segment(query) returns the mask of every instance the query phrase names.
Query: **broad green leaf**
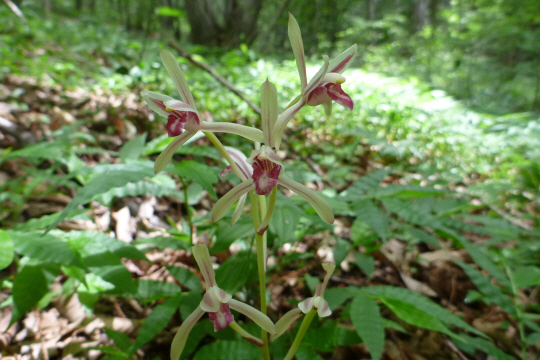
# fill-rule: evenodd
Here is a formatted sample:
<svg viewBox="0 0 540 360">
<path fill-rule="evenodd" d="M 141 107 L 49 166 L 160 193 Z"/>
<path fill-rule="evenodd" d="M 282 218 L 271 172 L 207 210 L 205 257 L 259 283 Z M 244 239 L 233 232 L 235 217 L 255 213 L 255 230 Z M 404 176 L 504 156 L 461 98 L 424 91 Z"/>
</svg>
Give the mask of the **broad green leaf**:
<svg viewBox="0 0 540 360">
<path fill-rule="evenodd" d="M 64 264 L 77 265 L 82 266 L 77 256 L 68 243 L 55 236 L 49 234 L 45 235 L 36 232 L 32 233 L 27 233 L 11 232 L 14 248 L 19 253 L 34 259 L 40 260 L 44 262 L 52 262 Z"/>
<path fill-rule="evenodd" d="M 141 300 L 146 303 L 160 299 L 166 297 L 177 294 L 181 292 L 181 288 L 173 283 L 163 281 L 159 281 L 148 279 L 140 279 L 136 281 L 137 287 L 137 291 L 135 296 Z"/>
<path fill-rule="evenodd" d="M 12 263 L 14 256 L 14 246 L 12 241 L 8 233 L 0 229 L 0 271 L 7 267 Z"/>
<path fill-rule="evenodd" d="M 458 336 L 452 332 L 437 318 L 408 303 L 394 299 L 379 297 L 380 300 L 402 320 L 411 325 L 443 333 L 452 337 Z"/>
<path fill-rule="evenodd" d="M 94 274 L 100 277 L 104 280 L 114 285 L 116 289 L 107 292 L 113 294 L 126 296 L 135 294 L 137 290 L 137 286 L 133 279 L 131 274 L 121 262 L 119 257 L 109 252 L 104 252 L 83 258 L 83 262 L 87 265 Z"/>
<path fill-rule="evenodd" d="M 183 267 L 177 266 L 165 266 L 171 275 L 182 285 L 197 293 L 202 293 L 203 288 L 200 280 L 194 273 L 187 269 Z"/>
<path fill-rule="evenodd" d="M 453 325 L 461 328 L 480 336 L 486 336 L 482 333 L 451 312 L 421 295 L 404 288 L 389 286 L 369 286 L 363 288 L 361 290 L 378 297 L 384 297 L 399 300 L 420 308 L 427 313 L 448 325 Z"/>
<path fill-rule="evenodd" d="M 540 268 L 535 266 L 523 266 L 515 269 L 513 273 L 513 277 L 515 284 L 519 289 L 523 289 L 529 287 L 536 286 L 540 286 Z"/>
<path fill-rule="evenodd" d="M 403 227 L 408 234 L 412 236 L 415 240 L 428 244 L 438 247 L 440 247 L 440 243 L 436 237 L 423 230 L 422 229 L 409 226 L 403 226 Z"/>
<path fill-rule="evenodd" d="M 296 359 L 299 360 L 323 360 L 323 359 L 312 347 L 305 345 L 301 344 L 297 350 L 296 355 Z"/>
<path fill-rule="evenodd" d="M 61 222 L 74 210 L 80 205 L 87 203 L 95 196 L 103 193 L 113 188 L 123 186 L 130 182 L 137 182 L 146 177 L 151 177 L 154 175 L 153 168 L 153 163 L 149 162 L 143 163 L 117 164 L 109 172 L 97 177 L 81 189 L 73 199 L 61 213 L 57 219 L 47 227 L 47 231 L 49 231 L 57 226 Z"/>
<path fill-rule="evenodd" d="M 358 267 L 366 274 L 368 278 L 372 276 L 371 275 L 375 267 L 375 262 L 372 256 L 366 255 L 359 252 L 355 253 L 355 262 Z"/>
<path fill-rule="evenodd" d="M 129 183 L 123 186 L 111 189 L 103 194 L 98 196 L 97 200 L 107 204 L 111 202 L 114 198 L 135 197 L 145 195 L 151 195 L 159 198 L 165 196 L 174 196 L 183 199 L 184 197 L 183 192 L 177 190 L 175 186 L 171 187 L 143 180 L 135 183 Z"/>
<path fill-rule="evenodd" d="M 344 239 L 338 238 L 336 238 L 336 244 L 333 249 L 333 255 L 336 265 L 339 266 L 343 260 L 345 260 L 350 249 L 350 245 L 348 241 Z"/>
<path fill-rule="evenodd" d="M 384 242 L 391 236 L 391 231 L 386 214 L 375 204 L 371 200 L 366 200 L 354 204 L 354 211 L 358 219 L 359 219 L 369 225 L 380 237 Z"/>
<path fill-rule="evenodd" d="M 123 145 L 120 151 L 119 156 L 120 159 L 125 162 L 128 159 L 138 159 L 141 155 L 143 151 L 146 140 L 147 134 L 146 133 L 134 138 Z"/>
<path fill-rule="evenodd" d="M 18 320 L 44 297 L 58 274 L 60 268 L 50 265 L 26 265 L 16 276 L 13 285 L 12 295 L 13 297 L 13 304 L 12 315 L 10 325 Z"/>
<path fill-rule="evenodd" d="M 114 341 L 115 345 L 122 351 L 124 352 L 128 352 L 132 345 L 133 345 L 129 337 L 129 336 L 122 332 L 114 330 L 109 328 L 105 328 L 105 331 L 107 335 L 110 339 Z"/>
<path fill-rule="evenodd" d="M 517 319 L 517 314 L 516 309 L 509 296 L 504 294 L 498 286 L 492 283 L 490 279 L 482 274 L 480 271 L 467 264 L 460 261 L 455 261 L 464 271 L 482 294 L 490 301 L 500 306 L 505 311 Z"/>
<path fill-rule="evenodd" d="M 378 186 L 389 173 L 390 171 L 382 169 L 376 170 L 364 176 L 359 179 L 350 187 L 341 193 L 339 197 L 345 198 L 346 201 L 351 202 L 359 201 L 362 196 L 364 196 L 365 192 L 369 190 Z"/>
<path fill-rule="evenodd" d="M 50 215 L 45 215 L 39 218 L 33 218 L 23 223 L 17 224 L 13 228 L 13 230 L 23 232 L 31 232 L 39 230 L 45 228 L 55 221 L 60 214 L 61 213 L 55 213 Z M 70 215 L 66 217 L 66 220 L 77 217 L 77 216 L 82 215 L 87 213 L 87 209 L 78 209 L 73 211 Z"/>
<path fill-rule="evenodd" d="M 501 360 L 516 360 L 516 358 L 506 353 L 500 349 L 492 343 L 482 338 L 477 337 L 473 337 L 466 334 L 460 334 L 464 341 L 459 341 L 458 339 L 454 339 L 455 344 L 460 348 L 472 355 L 474 355 L 474 351 L 467 351 L 471 345 L 475 348 L 489 355 L 494 359 Z"/>
<path fill-rule="evenodd" d="M 135 351 L 151 340 L 161 331 L 165 328 L 178 308 L 182 296 L 180 294 L 170 298 L 153 308 L 152 312 L 147 316 L 140 329 L 130 355 L 129 357 L 135 353 Z"/>
<path fill-rule="evenodd" d="M 397 198 L 384 198 L 382 201 L 387 210 L 397 215 L 409 223 L 433 228 L 437 228 L 440 227 L 440 223 L 439 219 L 435 217 L 426 211 L 414 205 L 414 203 L 408 200 L 404 200 Z"/>
<path fill-rule="evenodd" d="M 202 186 L 212 197 L 217 198 L 217 196 L 214 190 L 212 185 L 218 181 L 218 178 L 214 172 L 207 165 L 194 161 L 183 161 L 177 164 L 173 172 L 178 175 L 186 178 L 193 181 L 198 184 Z"/>
<path fill-rule="evenodd" d="M 238 222 L 231 226 L 229 221 L 220 221 L 217 228 L 216 233 L 216 241 L 214 245 L 210 249 L 210 253 L 213 254 L 229 249 L 230 245 L 235 241 L 244 238 L 250 238 L 254 236 L 255 232 L 254 226 L 251 218 L 247 217 L 241 217 Z"/>
<path fill-rule="evenodd" d="M 332 311 L 345 302 L 345 301 L 354 296 L 354 293 L 350 292 L 347 288 L 334 287 L 334 288 L 327 288 L 324 295 L 324 299 L 328 302 L 329 306 Z"/>
<path fill-rule="evenodd" d="M 484 253 L 480 247 L 471 243 L 463 236 L 457 232 L 451 229 L 443 229 L 444 233 L 451 236 L 455 240 L 459 241 L 472 258 L 479 266 L 485 270 L 492 276 L 499 281 L 500 284 L 507 287 L 511 287 L 510 281 L 508 279 L 505 273 L 491 261 L 491 259 Z"/>
<path fill-rule="evenodd" d="M 256 255 L 250 250 L 238 252 L 238 254 L 230 257 L 216 270 L 216 281 L 222 289 L 230 293 L 234 293 L 243 287 L 257 281 L 257 272 Z"/>
<path fill-rule="evenodd" d="M 303 211 L 295 205 L 291 203 L 278 200 L 270 221 L 269 226 L 270 231 L 278 237 L 277 246 L 280 246 L 286 243 L 296 241 L 295 231 Z"/>
<path fill-rule="evenodd" d="M 373 360 L 378 360 L 381 358 L 385 340 L 385 335 L 383 321 L 377 302 L 371 298 L 368 294 L 362 292 L 358 292 L 353 299 L 350 312 L 352 322 L 358 334 L 368 349 Z"/>
<path fill-rule="evenodd" d="M 136 239 L 134 243 L 137 245 L 148 244 L 156 247 L 159 249 L 186 250 L 186 252 L 189 248 L 188 242 L 190 242 L 190 238 L 186 235 L 182 235 L 180 239 L 178 236 L 171 237 L 167 237 L 161 236 L 149 238 L 142 238 Z"/>
<path fill-rule="evenodd" d="M 260 349 L 252 344 L 244 340 L 240 341 L 221 341 L 212 343 L 204 346 L 197 352 L 193 358 L 193 360 L 255 360 L 262 359 L 262 355 Z"/>
<path fill-rule="evenodd" d="M 83 257 L 103 253 L 110 252 L 119 257 L 148 261 L 145 255 L 133 245 L 127 243 L 106 235 L 105 233 L 93 231 L 71 231 L 62 235 L 67 238 L 70 246 Z"/>
<path fill-rule="evenodd" d="M 429 196 L 437 195 L 441 195 L 446 193 L 446 191 L 437 189 L 430 187 L 426 187 L 415 185 L 394 185 L 392 184 L 385 187 L 378 187 L 373 189 L 366 194 L 367 197 L 372 198 L 385 198 L 389 197 L 394 198 L 419 198 Z"/>
</svg>

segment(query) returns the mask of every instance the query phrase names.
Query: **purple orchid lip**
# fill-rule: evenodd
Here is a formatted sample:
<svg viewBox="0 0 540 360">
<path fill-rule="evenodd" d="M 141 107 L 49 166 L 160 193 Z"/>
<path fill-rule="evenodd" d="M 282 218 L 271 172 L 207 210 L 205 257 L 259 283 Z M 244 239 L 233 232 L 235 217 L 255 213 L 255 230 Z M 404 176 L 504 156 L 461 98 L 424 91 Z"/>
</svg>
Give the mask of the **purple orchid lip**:
<svg viewBox="0 0 540 360">
<path fill-rule="evenodd" d="M 259 154 L 254 158 L 253 167 L 253 173 L 252 177 L 255 183 L 255 190 L 256 194 L 261 195 L 269 195 L 274 187 L 278 185 L 278 179 L 282 166 L 271 161 L 266 159 L 261 159 Z"/>
</svg>

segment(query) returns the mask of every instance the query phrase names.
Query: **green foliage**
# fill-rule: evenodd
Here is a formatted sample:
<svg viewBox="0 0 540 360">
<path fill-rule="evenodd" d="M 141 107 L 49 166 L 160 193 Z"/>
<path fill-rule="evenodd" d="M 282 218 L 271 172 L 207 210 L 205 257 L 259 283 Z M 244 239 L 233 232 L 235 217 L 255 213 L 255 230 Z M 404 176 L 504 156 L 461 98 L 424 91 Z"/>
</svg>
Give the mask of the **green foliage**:
<svg viewBox="0 0 540 360">
<path fill-rule="evenodd" d="M 366 345 L 371 355 L 372 359 L 377 360 L 381 358 L 385 340 L 383 321 L 378 305 L 370 296 L 362 292 L 358 292 L 353 299 L 351 307 L 351 320 L 358 334 Z"/>
</svg>

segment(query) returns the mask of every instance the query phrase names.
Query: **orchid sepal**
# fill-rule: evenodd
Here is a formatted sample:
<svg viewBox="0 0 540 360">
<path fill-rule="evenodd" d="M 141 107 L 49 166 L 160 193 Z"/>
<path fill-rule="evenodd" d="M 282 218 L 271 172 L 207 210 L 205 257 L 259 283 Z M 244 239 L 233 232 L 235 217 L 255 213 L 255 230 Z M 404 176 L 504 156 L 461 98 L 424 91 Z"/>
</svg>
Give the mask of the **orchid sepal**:
<svg viewBox="0 0 540 360">
<path fill-rule="evenodd" d="M 343 73 L 347 68 L 354 58 L 356 54 L 357 50 L 357 46 L 358 45 L 354 44 L 335 58 L 331 60 L 329 65 L 328 72 L 331 73 Z"/>
<path fill-rule="evenodd" d="M 248 317 L 252 320 L 263 329 L 267 331 L 270 334 L 276 334 L 275 326 L 268 316 L 251 306 L 241 302 L 234 299 L 231 299 L 228 303 L 231 309 L 235 310 L 243 314 Z"/>
<path fill-rule="evenodd" d="M 279 178 L 279 184 L 291 190 L 297 194 L 303 197 L 315 210 L 322 220 L 331 225 L 334 221 L 334 216 L 332 208 L 328 204 L 325 200 L 320 197 L 316 192 L 297 182 L 289 178 L 282 174 Z"/>
<path fill-rule="evenodd" d="M 242 195 L 246 194 L 255 188 L 254 180 L 250 178 L 247 180 L 236 186 L 216 202 L 212 210 L 211 214 L 211 218 L 213 222 L 220 220 L 228 211 L 236 201 L 238 201 Z"/>
<path fill-rule="evenodd" d="M 268 146 L 273 146 L 273 141 L 272 137 L 273 131 L 274 126 L 277 119 L 277 91 L 275 85 L 267 79 L 261 87 L 261 110 L 262 128 L 264 139 L 264 143 Z"/>
<path fill-rule="evenodd" d="M 178 64 L 176 59 L 172 53 L 168 50 L 162 49 L 160 53 L 160 56 L 164 65 L 181 97 L 184 102 L 190 105 L 196 109 L 196 106 L 191 92 L 188 84 L 183 73 Z"/>
<path fill-rule="evenodd" d="M 199 305 L 192 314 L 190 314 L 183 322 L 176 334 L 172 342 L 171 347 L 170 354 L 171 360 L 178 360 L 182 353 L 186 343 L 189 333 L 205 312 Z"/>
<path fill-rule="evenodd" d="M 147 104 L 153 111 L 162 116 L 166 117 L 169 115 L 169 111 L 166 110 L 165 102 L 172 100 L 176 100 L 171 97 L 161 94 L 150 91 L 144 90 L 141 94 L 143 98 Z"/>
<path fill-rule="evenodd" d="M 291 310 L 286 313 L 276 322 L 275 326 L 277 334 L 270 337 L 270 341 L 272 342 L 284 333 L 288 329 L 289 329 L 292 324 L 302 316 L 302 312 L 298 307 Z"/>
<path fill-rule="evenodd" d="M 186 130 L 180 135 L 175 138 L 165 149 L 157 158 L 154 167 L 154 171 L 156 174 L 164 170 L 170 161 L 176 150 L 186 143 L 189 139 L 195 135 L 195 132 L 188 131 Z"/>
<path fill-rule="evenodd" d="M 301 87 L 303 92 L 307 85 L 306 65 L 303 43 L 300 28 L 297 21 L 293 15 L 289 13 L 288 34 L 291 45 L 296 61 L 296 63 L 301 82 Z"/>
<path fill-rule="evenodd" d="M 263 132 L 258 129 L 242 125 L 233 123 L 219 122 L 210 122 L 202 121 L 200 129 L 204 131 L 215 132 L 220 132 L 233 134 L 241 136 L 252 141 L 259 142 L 264 142 Z"/>
</svg>

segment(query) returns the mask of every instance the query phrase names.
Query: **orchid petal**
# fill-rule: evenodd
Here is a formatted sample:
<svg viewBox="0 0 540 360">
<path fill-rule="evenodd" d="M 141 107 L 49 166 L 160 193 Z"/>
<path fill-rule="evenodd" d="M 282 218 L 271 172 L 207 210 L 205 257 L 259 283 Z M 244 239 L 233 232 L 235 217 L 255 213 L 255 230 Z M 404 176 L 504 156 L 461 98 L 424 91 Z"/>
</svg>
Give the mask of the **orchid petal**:
<svg viewBox="0 0 540 360">
<path fill-rule="evenodd" d="M 195 132 L 185 131 L 174 139 L 158 157 L 155 162 L 154 171 L 156 174 L 162 171 L 167 165 L 178 148 L 185 144 L 189 139 L 195 135 Z"/>
<path fill-rule="evenodd" d="M 326 273 L 325 277 L 322 283 L 318 293 L 316 291 L 316 295 L 323 297 L 326 288 L 329 280 L 333 273 L 336 267 L 337 266 L 331 263 L 323 263 L 322 266 Z"/>
<path fill-rule="evenodd" d="M 231 226 L 238 221 L 243 211 L 244 205 L 245 207 L 245 202 L 247 197 L 247 193 L 243 195 L 242 195 L 239 200 L 237 206 L 234 211 L 233 214 L 231 222 Z"/>
<path fill-rule="evenodd" d="M 215 275 L 212 262 L 210 256 L 207 246 L 203 244 L 198 244 L 192 247 L 192 253 L 198 265 L 203 276 L 208 290 L 216 286 Z"/>
<path fill-rule="evenodd" d="M 211 214 L 211 218 L 213 222 L 217 221 L 223 217 L 228 211 L 236 201 L 238 201 L 240 197 L 250 191 L 255 187 L 253 179 L 249 179 L 244 182 L 236 186 L 221 198 L 217 201 L 212 210 Z"/>
<path fill-rule="evenodd" d="M 273 341 L 284 333 L 288 329 L 289 329 L 292 324 L 302 316 L 302 311 L 298 308 L 294 308 L 285 314 L 279 319 L 275 325 L 277 335 L 271 336 L 270 340 Z"/>
<path fill-rule="evenodd" d="M 207 122 L 203 121 L 201 125 L 201 130 L 205 131 L 229 133 L 241 136 L 255 142 L 263 142 L 264 139 L 262 131 L 258 129 L 238 124 L 233 123 L 217 122 Z"/>
<path fill-rule="evenodd" d="M 305 104 L 306 99 L 301 98 L 298 102 L 284 111 L 278 118 L 274 126 L 272 137 L 275 143 L 274 146 L 277 148 L 279 148 L 282 138 L 284 132 L 288 122 Z"/>
<path fill-rule="evenodd" d="M 334 215 L 332 209 L 316 192 L 297 182 L 283 175 L 279 176 L 279 183 L 285 187 L 293 191 L 297 194 L 301 196 L 310 203 L 322 220 L 330 224 L 334 223 Z"/>
<path fill-rule="evenodd" d="M 170 354 L 171 360 L 178 360 L 180 357 L 185 346 L 188 336 L 190 332 L 194 326 L 202 316 L 205 312 L 199 307 L 184 320 L 174 338 L 171 345 L 171 349 Z"/>
<path fill-rule="evenodd" d="M 357 50 L 357 46 L 358 45 L 354 44 L 342 53 L 335 58 L 330 62 L 328 72 L 331 73 L 342 73 L 348 66 L 354 58 Z"/>
<path fill-rule="evenodd" d="M 296 63 L 300 78 L 301 82 L 301 88 L 303 92 L 307 84 L 306 66 L 305 59 L 304 49 L 302 40 L 301 33 L 299 26 L 296 20 L 293 15 L 289 13 L 288 34 L 296 61 Z"/>
<path fill-rule="evenodd" d="M 332 314 L 332 312 L 329 307 L 328 302 L 326 301 L 322 298 L 320 298 L 317 306 L 317 310 L 319 317 L 326 317 Z"/>
<path fill-rule="evenodd" d="M 273 146 L 272 133 L 275 123 L 277 119 L 277 91 L 275 85 L 267 80 L 266 80 L 261 87 L 261 108 L 262 128 L 264 139 L 265 144 L 269 146 Z"/>
<path fill-rule="evenodd" d="M 332 102 L 332 98 L 328 95 L 328 91 L 326 87 L 324 86 L 319 86 L 309 93 L 309 94 L 307 102 L 307 105 L 311 106 L 315 106 L 327 103 L 331 103 Z"/>
<path fill-rule="evenodd" d="M 252 320 L 262 328 L 272 335 L 272 334 L 276 334 L 276 330 L 274 325 L 268 316 L 251 306 L 243 303 L 237 300 L 231 299 L 228 303 L 231 308 L 243 314 L 248 317 Z"/>
<path fill-rule="evenodd" d="M 342 75 L 338 73 L 332 72 L 328 72 L 324 77 L 322 81 L 322 83 L 328 83 L 341 84 L 345 82 L 346 80 L 346 78 Z"/>
<path fill-rule="evenodd" d="M 231 312 L 227 303 L 223 303 L 219 306 L 219 310 L 214 312 L 209 312 L 209 317 L 214 327 L 215 332 L 216 332 L 225 328 L 234 322 L 234 318 Z"/>
<path fill-rule="evenodd" d="M 314 303 L 314 298 L 312 297 L 310 297 L 306 299 L 298 304 L 298 308 L 305 314 L 312 310 Z"/>
<path fill-rule="evenodd" d="M 332 102 L 329 102 L 321 104 L 322 105 L 326 116 L 330 116 L 332 112 Z"/>
<path fill-rule="evenodd" d="M 197 112 L 195 108 L 192 106 L 184 102 L 175 99 L 171 99 L 164 102 L 165 106 L 170 109 L 174 110 L 183 111 L 193 112 Z"/>
<path fill-rule="evenodd" d="M 303 94 L 306 95 L 310 93 L 313 89 L 320 85 L 327 72 L 329 64 L 329 60 L 327 56 L 323 54 L 324 64 L 319 70 L 312 78 L 306 88 L 304 89 Z"/>
<path fill-rule="evenodd" d="M 328 89 L 328 94 L 330 98 L 339 104 L 345 107 L 350 110 L 352 110 L 354 106 L 354 103 L 350 96 L 342 90 L 341 85 L 337 84 L 328 84 L 324 86 Z"/>
<path fill-rule="evenodd" d="M 143 91 L 142 96 L 145 101 L 152 110 L 161 116 L 168 117 L 169 113 L 166 108 L 165 102 L 170 101 L 175 99 L 165 95 L 149 91 Z"/>
<path fill-rule="evenodd" d="M 199 305 L 201 309 L 207 312 L 216 312 L 219 310 L 220 306 L 220 302 L 213 291 L 207 291 L 203 297 L 203 299 Z"/>
<path fill-rule="evenodd" d="M 220 288 L 216 285 L 212 288 L 217 297 L 220 302 L 227 303 L 232 299 L 232 295 L 229 294 Z"/>
<path fill-rule="evenodd" d="M 245 154 L 241 151 L 231 147 L 225 146 L 225 148 L 231 157 L 240 169 L 246 178 L 250 178 L 252 176 L 253 170 L 252 166 L 247 162 L 247 158 Z"/>
<path fill-rule="evenodd" d="M 186 103 L 187 103 L 196 109 L 195 103 L 187 82 L 184 75 L 179 66 L 176 59 L 172 53 L 168 50 L 162 49 L 160 53 L 161 58 L 163 63 L 182 99 Z"/>
</svg>

